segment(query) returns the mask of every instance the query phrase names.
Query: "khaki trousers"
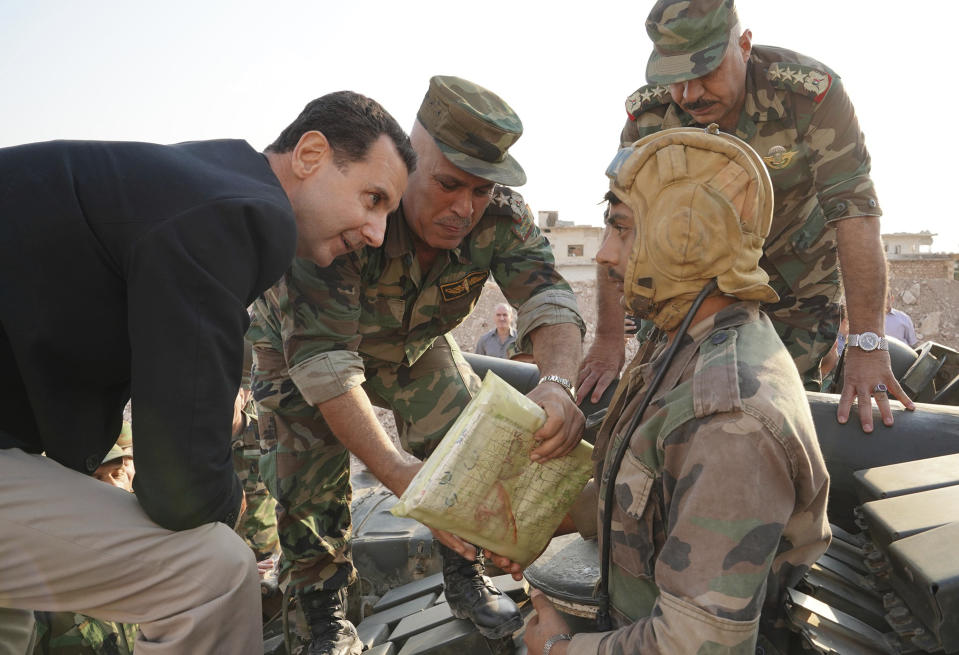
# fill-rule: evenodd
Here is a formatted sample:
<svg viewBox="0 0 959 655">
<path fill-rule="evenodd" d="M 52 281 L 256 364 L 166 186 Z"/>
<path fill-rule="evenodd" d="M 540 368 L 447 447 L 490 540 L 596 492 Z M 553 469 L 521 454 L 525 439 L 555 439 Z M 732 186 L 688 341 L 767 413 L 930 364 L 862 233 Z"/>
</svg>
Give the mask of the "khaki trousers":
<svg viewBox="0 0 959 655">
<path fill-rule="evenodd" d="M 259 655 L 263 652 L 259 584 L 253 554 L 230 528 L 219 522 L 180 532 L 164 530 L 145 515 L 134 495 L 68 469 L 43 456 L 27 454 L 18 449 L 2 449 L 0 455 L 0 605 L 9 611 L 0 611 L 0 632 L 10 643 L 0 643 L 0 654 L 22 655 L 27 644 L 13 644 L 33 615 L 10 610 L 73 611 L 97 618 L 126 623 L 140 624 L 136 651 L 138 655 L 207 654 L 221 653 Z"/>
</svg>

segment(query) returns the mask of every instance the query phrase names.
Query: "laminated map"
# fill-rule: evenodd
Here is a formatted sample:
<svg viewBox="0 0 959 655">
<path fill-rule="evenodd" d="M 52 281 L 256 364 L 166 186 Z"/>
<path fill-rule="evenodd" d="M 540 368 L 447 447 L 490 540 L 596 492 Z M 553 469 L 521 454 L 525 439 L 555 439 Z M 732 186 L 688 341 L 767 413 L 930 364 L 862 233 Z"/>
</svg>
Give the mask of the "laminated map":
<svg viewBox="0 0 959 655">
<path fill-rule="evenodd" d="M 591 446 L 582 440 L 569 455 L 540 464 L 529 460 L 535 445 L 533 435 L 546 421 L 545 411 L 493 373 L 488 372 L 478 393 L 466 407 L 392 509 L 392 514 L 414 518 L 432 527 L 449 531 L 472 543 L 507 557 L 525 567 L 543 551 L 555 530 L 591 475 Z"/>
</svg>

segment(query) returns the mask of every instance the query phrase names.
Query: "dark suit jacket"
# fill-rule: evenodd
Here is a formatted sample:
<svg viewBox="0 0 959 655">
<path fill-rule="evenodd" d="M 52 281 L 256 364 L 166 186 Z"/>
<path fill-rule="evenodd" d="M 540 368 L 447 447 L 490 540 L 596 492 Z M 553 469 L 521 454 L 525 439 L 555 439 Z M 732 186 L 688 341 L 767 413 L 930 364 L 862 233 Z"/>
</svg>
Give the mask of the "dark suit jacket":
<svg viewBox="0 0 959 655">
<path fill-rule="evenodd" d="M 233 403 L 240 381 L 244 332 L 249 321 L 245 308 L 284 273 L 295 253 L 296 229 L 291 205 L 264 157 L 242 141 L 209 141 L 166 146 L 142 143 L 50 142 L 0 149 L 0 448 L 17 447 L 32 453 L 42 452 L 72 470 L 92 473 L 120 433 L 123 406 L 132 395 L 137 498 L 151 518 L 166 528 L 187 529 L 206 522 L 234 519 L 242 495 L 231 465 L 230 437 Z"/>
</svg>

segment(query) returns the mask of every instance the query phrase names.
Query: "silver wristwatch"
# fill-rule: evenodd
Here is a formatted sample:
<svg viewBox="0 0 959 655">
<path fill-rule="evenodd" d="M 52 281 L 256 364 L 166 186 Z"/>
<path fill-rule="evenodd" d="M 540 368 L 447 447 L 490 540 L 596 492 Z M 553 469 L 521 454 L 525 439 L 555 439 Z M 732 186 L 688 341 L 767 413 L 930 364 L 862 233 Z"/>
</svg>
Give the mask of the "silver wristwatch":
<svg viewBox="0 0 959 655">
<path fill-rule="evenodd" d="M 552 648 L 557 642 L 562 641 L 569 641 L 572 639 L 572 635 L 568 633 L 564 633 L 551 636 L 545 643 L 543 651 L 543 655 L 549 655 Z"/>
<path fill-rule="evenodd" d="M 860 334 L 849 334 L 847 338 L 847 345 L 853 347 L 857 347 L 866 352 L 877 350 L 888 351 L 888 342 L 885 336 L 881 337 L 875 333 L 866 331 Z"/>
<path fill-rule="evenodd" d="M 574 403 L 576 402 L 576 395 L 575 388 L 570 380 L 554 375 L 545 375 L 539 379 L 538 384 L 542 384 L 544 382 L 553 382 L 560 385 L 568 392 Z"/>
</svg>

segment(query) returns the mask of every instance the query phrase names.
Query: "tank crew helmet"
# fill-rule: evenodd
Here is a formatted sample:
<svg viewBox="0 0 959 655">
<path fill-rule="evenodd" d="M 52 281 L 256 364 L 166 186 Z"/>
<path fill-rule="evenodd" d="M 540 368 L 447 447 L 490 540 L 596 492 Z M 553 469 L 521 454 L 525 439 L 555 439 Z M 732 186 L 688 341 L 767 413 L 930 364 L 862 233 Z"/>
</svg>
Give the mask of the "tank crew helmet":
<svg viewBox="0 0 959 655">
<path fill-rule="evenodd" d="M 779 296 L 769 285 L 768 275 L 759 266 L 763 243 L 771 228 L 773 193 L 770 177 L 760 157 L 750 146 L 735 137 L 720 132 L 714 123 L 705 128 L 676 128 L 654 133 L 619 151 L 607 170 L 612 193 L 630 208 L 636 221 L 635 240 L 628 260 L 624 282 L 624 303 L 626 311 L 651 320 L 666 331 L 676 329 L 690 308 L 695 297 L 712 278 L 717 280 L 718 288 L 713 295 L 724 294 L 744 300 L 776 302 Z"/>
</svg>

